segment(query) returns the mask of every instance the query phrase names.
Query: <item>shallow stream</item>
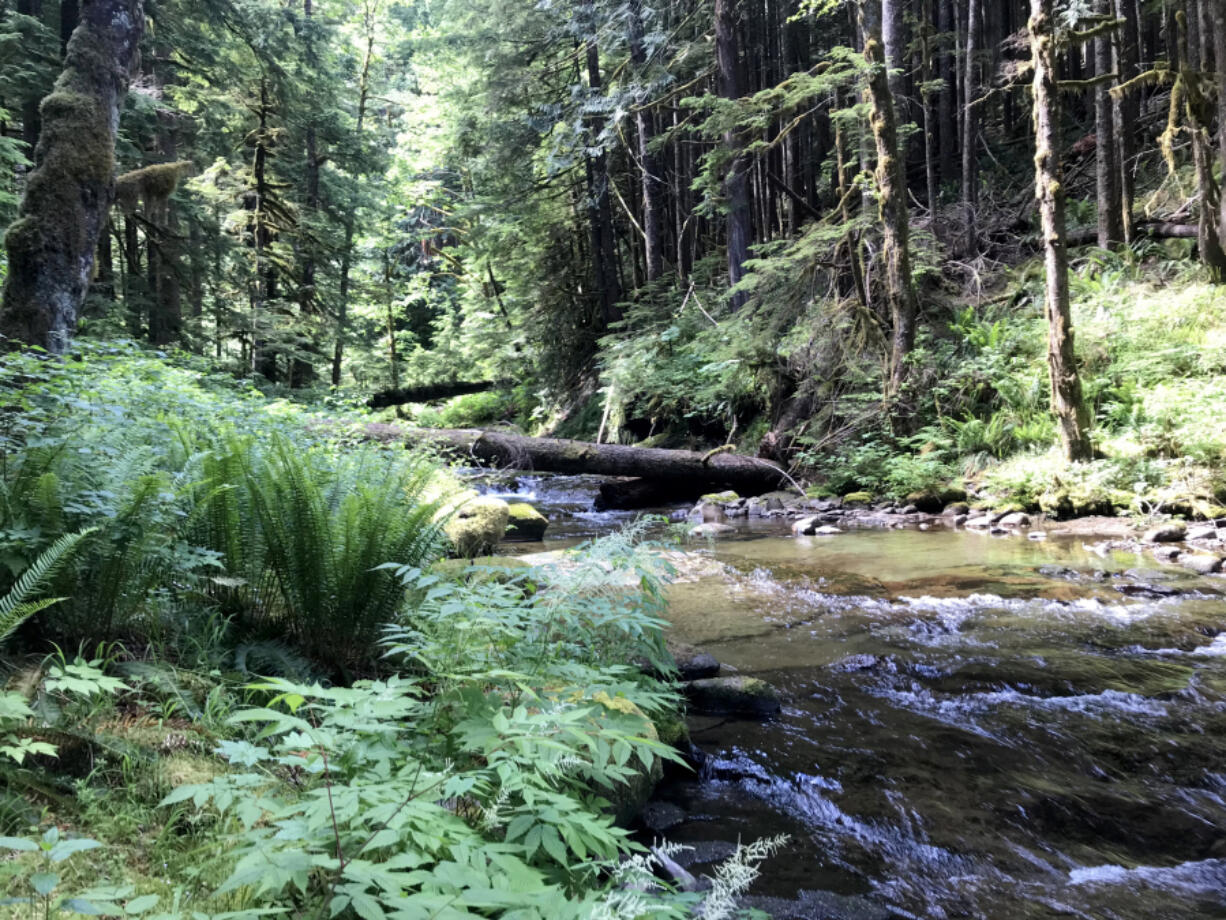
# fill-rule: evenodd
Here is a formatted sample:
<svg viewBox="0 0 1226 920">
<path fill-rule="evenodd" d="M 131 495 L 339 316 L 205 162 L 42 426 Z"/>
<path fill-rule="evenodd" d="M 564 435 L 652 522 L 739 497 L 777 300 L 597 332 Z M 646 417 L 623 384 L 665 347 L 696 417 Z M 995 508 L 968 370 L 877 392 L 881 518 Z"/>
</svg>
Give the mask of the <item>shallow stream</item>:
<svg viewBox="0 0 1226 920">
<path fill-rule="evenodd" d="M 1195 576 L 1142 555 L 1092 553 L 1079 539 L 1038 542 L 955 531 L 861 530 L 830 537 L 791 537 L 784 522 L 760 522 L 717 544 L 696 543 L 692 550 L 720 562 L 719 572 L 671 588 L 673 636 L 710 652 L 730 670 L 762 677 L 780 690 L 784 701 L 782 716 L 768 722 L 692 717 L 692 738 L 710 756 L 700 775 L 666 782 L 646 810 L 647 833 L 695 847 L 681 859 L 699 874 L 730 853 L 737 842 L 787 832 L 793 841 L 765 867 L 749 901 L 777 918 L 1192 918 L 1226 916 L 1226 578 Z M 586 483 L 559 479 L 527 484 L 563 541 L 609 530 L 620 518 L 583 512 Z"/>
</svg>

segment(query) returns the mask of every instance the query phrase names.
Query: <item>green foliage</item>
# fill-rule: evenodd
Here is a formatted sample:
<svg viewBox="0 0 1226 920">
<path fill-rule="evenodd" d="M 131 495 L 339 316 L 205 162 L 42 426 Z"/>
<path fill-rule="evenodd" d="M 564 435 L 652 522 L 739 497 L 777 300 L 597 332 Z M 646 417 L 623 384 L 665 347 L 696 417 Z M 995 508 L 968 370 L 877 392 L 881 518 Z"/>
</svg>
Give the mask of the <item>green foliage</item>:
<svg viewBox="0 0 1226 920">
<path fill-rule="evenodd" d="M 1 381 L 8 405 L 0 445 L 0 589 L 10 590 L 21 572 L 64 535 L 89 527 L 70 564 L 60 564 L 49 584 L 64 600 L 45 632 L 69 639 L 122 634 L 160 641 L 195 632 L 219 606 L 239 633 L 284 637 L 306 654 L 344 667 L 371 653 L 379 626 L 391 618 L 403 592 L 393 577 L 375 568 L 386 561 L 420 564 L 439 554 L 438 504 L 448 488 L 437 467 L 408 452 L 369 447 L 329 451 L 327 429 L 294 407 L 269 401 L 230 380 L 202 377 L 199 365 L 179 369 L 124 347 L 84 348 L 85 360 L 60 365 L 25 356 L 5 365 Z M 262 442 L 232 432 L 251 427 L 254 418 L 266 434 Z"/>
<path fill-rule="evenodd" d="M 64 598 L 47 598 L 39 600 L 31 600 L 31 596 L 49 582 L 66 563 L 80 541 L 91 534 L 92 529 L 61 536 L 23 572 L 5 595 L 0 598 L 0 645 L 26 620 Z"/>
</svg>

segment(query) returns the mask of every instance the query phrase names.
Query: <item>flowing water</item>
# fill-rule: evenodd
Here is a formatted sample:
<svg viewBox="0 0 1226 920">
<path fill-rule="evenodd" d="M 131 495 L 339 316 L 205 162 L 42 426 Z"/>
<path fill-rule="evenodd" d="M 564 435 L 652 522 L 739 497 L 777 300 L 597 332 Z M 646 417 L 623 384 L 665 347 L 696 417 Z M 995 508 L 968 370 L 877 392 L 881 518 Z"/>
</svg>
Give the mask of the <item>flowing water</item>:
<svg viewBox="0 0 1226 920">
<path fill-rule="evenodd" d="M 827 538 L 791 538 L 785 524 L 771 521 L 715 544 L 697 544 L 693 552 L 713 558 L 721 571 L 671 588 L 673 635 L 708 650 L 729 669 L 763 678 L 779 689 L 785 704 L 780 718 L 766 722 L 692 717 L 693 740 L 710 756 L 700 774 L 667 781 L 647 810 L 646 819 L 658 836 L 694 847 L 682 859 L 698 874 L 729 854 L 737 842 L 787 832 L 792 843 L 767 864 L 749 902 L 778 918 L 1226 918 L 1226 577 L 1198 577 L 1134 554 L 1097 555 L 1077 540 L 1040 542 L 948 531 L 862 530 Z M 536 483 L 538 503 L 559 519 L 558 535 L 568 540 L 617 525 L 617 516 L 570 517 L 565 502 L 551 500 L 568 489 L 577 512 L 586 483 Z"/>
</svg>

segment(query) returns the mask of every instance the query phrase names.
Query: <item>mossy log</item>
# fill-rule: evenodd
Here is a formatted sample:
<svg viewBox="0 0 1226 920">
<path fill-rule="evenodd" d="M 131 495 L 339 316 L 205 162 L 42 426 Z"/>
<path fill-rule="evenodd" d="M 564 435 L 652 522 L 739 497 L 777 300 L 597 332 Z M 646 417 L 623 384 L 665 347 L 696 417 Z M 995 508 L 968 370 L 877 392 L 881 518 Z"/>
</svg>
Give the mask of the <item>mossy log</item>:
<svg viewBox="0 0 1226 920">
<path fill-rule="evenodd" d="M 16 341 L 61 353 L 75 328 L 78 311 L 91 281 L 96 247 L 114 197 L 114 152 L 121 104 L 139 60 L 139 44 L 145 27 L 142 0 L 88 0 L 81 9 L 79 22 L 68 44 L 63 70 L 50 94 L 40 104 L 42 128 L 19 214 L 5 236 L 9 267 L 0 314 L 0 333 Z"/>
<path fill-rule="evenodd" d="M 677 484 L 688 495 L 695 486 L 705 492 L 729 488 L 741 495 L 753 495 L 787 486 L 788 480 L 782 468 L 771 461 L 724 452 L 699 452 L 592 443 L 561 439 L 535 438 L 505 432 L 474 429 L 395 429 L 395 435 L 409 444 L 431 445 L 445 454 L 486 465 L 571 474 L 591 474 L 638 477 Z M 380 430 L 379 438 L 388 435 Z"/>
<path fill-rule="evenodd" d="M 478 381 L 462 382 L 456 381 L 415 387 L 392 389 L 377 392 L 371 396 L 367 402 L 368 408 L 379 409 L 410 403 L 426 403 L 474 393 L 485 392 L 504 386 L 511 386 L 508 382 L 488 381 Z"/>
</svg>

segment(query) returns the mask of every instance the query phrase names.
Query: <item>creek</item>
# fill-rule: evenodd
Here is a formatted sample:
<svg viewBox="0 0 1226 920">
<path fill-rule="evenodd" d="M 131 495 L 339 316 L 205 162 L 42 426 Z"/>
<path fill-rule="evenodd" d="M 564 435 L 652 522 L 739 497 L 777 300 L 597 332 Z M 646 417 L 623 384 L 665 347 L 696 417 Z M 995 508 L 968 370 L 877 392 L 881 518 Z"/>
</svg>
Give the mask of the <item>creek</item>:
<svg viewBox="0 0 1226 920">
<path fill-rule="evenodd" d="M 792 842 L 766 865 L 747 902 L 776 917 L 845 920 L 876 918 L 1226 918 L 1226 578 L 1197 576 L 1136 553 L 1096 553 L 1079 538 L 1039 542 L 949 530 L 853 530 L 831 537 L 792 537 L 784 520 L 739 523 L 737 533 L 715 543 L 691 543 L 701 573 L 670 588 L 672 635 L 712 653 L 730 671 L 760 677 L 780 690 L 784 711 L 769 722 L 691 716 L 691 736 L 708 757 L 700 772 L 665 781 L 644 813 L 644 839 L 662 838 L 694 847 L 677 859 L 699 875 L 730 854 L 738 842 L 787 832 Z M 522 478 L 518 488 L 552 519 L 549 549 L 611 530 L 628 516 L 590 513 L 590 480 Z"/>
</svg>

